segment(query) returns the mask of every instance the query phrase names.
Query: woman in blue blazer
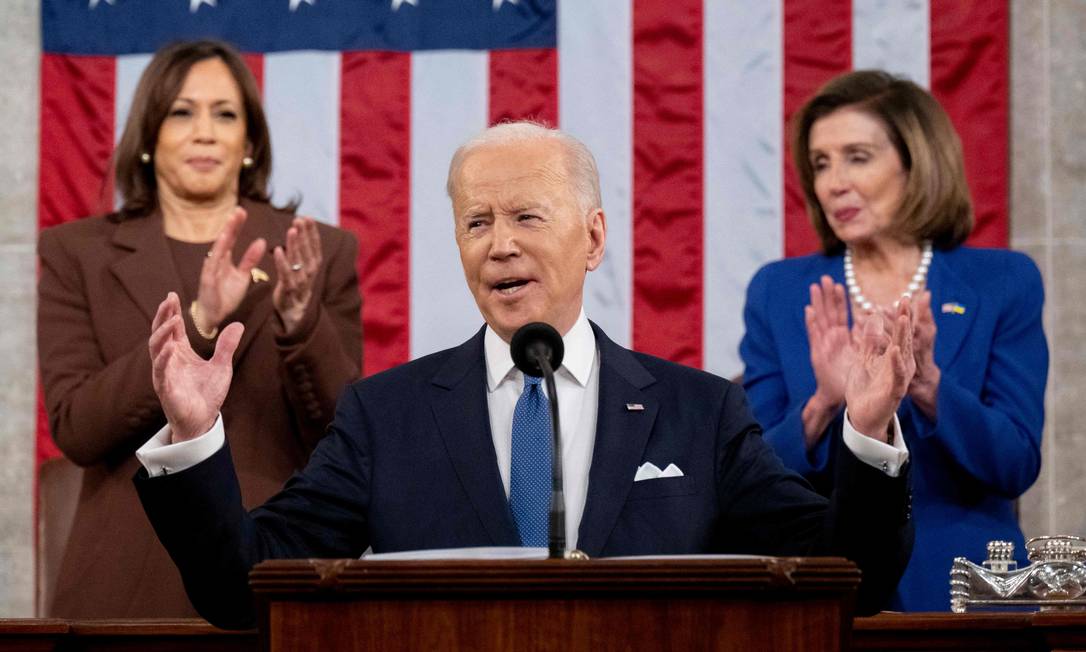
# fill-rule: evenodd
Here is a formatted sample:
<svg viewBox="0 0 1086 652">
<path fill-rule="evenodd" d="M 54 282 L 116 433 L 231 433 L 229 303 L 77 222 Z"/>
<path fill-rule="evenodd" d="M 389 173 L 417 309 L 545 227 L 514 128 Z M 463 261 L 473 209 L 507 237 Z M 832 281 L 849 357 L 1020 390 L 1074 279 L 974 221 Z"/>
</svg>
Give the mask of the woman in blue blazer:
<svg viewBox="0 0 1086 652">
<path fill-rule="evenodd" d="M 897 413 L 910 455 L 916 544 L 891 608 L 912 611 L 949 610 L 949 572 L 954 556 L 984 559 L 988 540 L 1014 541 L 1019 562 L 1025 563 L 1023 539 L 1013 503 L 1038 477 L 1048 352 L 1042 326 L 1043 287 L 1037 268 L 1027 256 L 1009 251 L 961 247 L 974 223 L 958 138 L 946 113 L 928 93 L 911 82 L 877 71 L 856 71 L 831 80 L 795 115 L 792 150 L 810 216 L 821 241 L 823 253 L 768 264 L 751 279 L 744 313 L 746 332 L 740 347 L 745 366 L 743 382 L 766 437 L 782 459 L 826 493 L 833 490 L 834 423 L 843 417 L 843 387 L 855 359 L 853 341 L 863 322 L 890 316 L 903 296 L 912 302 L 917 373 Z"/>
</svg>

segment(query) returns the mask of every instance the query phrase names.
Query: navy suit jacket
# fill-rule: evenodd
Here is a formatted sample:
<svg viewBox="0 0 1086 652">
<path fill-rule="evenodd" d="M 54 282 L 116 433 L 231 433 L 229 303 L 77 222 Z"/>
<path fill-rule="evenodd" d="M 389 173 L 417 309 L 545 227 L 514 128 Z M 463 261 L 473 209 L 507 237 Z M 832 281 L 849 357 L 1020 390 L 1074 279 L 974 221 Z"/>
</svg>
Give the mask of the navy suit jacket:
<svg viewBox="0 0 1086 652">
<path fill-rule="evenodd" d="M 917 547 L 892 604 L 895 609 L 918 611 L 949 610 L 948 575 L 954 556 L 984 560 L 989 539 L 1015 541 L 1019 560 L 1025 562 L 1023 539 L 1012 502 L 1032 484 L 1040 470 L 1040 448 L 1048 354 L 1041 319 L 1044 295 L 1040 274 L 1031 260 L 1020 252 L 964 248 L 935 252 L 928 276 L 936 333 L 934 356 L 942 375 L 937 397 L 937 422 L 932 422 L 906 397 L 898 412 L 910 456 Z M 756 274 L 749 287 L 745 312 L 746 331 L 740 350 L 745 363 L 744 382 L 755 415 L 765 427 L 765 437 L 788 467 L 799 471 L 825 493 L 832 489 L 834 450 L 841 440 L 829 432 L 811 452 L 805 451 L 801 411 L 816 387 L 802 310 L 809 302 L 809 286 L 825 274 L 843 285 L 843 256 L 814 255 L 770 263 Z"/>
<path fill-rule="evenodd" d="M 375 552 L 477 546 L 520 545 L 501 481 L 489 426 L 482 330 L 464 345 L 419 359 L 349 386 L 341 398 L 334 423 L 305 468 L 266 504 L 246 514 L 239 500 L 227 447 L 205 462 L 179 473 L 151 479 L 141 471 L 135 481 L 149 518 L 183 575 L 192 603 L 205 618 L 221 626 L 248 626 L 253 620 L 246 576 L 251 566 L 265 558 L 357 557 L 371 546 Z M 600 357 L 597 433 L 590 469 L 587 500 L 579 530 L 579 548 L 591 556 L 700 553 L 755 553 L 771 555 L 837 554 L 857 560 L 865 574 L 860 603 L 869 610 L 881 607 L 905 565 L 912 540 L 905 477 L 891 478 L 853 458 L 842 446 L 840 490 L 829 501 L 818 494 L 797 474 L 785 468 L 763 440 L 740 387 L 712 375 L 618 347 L 593 325 Z M 684 476 L 634 482 L 635 471 L 644 462 L 679 465 Z M 627 403 L 643 404 L 643 411 L 628 411 Z"/>
</svg>

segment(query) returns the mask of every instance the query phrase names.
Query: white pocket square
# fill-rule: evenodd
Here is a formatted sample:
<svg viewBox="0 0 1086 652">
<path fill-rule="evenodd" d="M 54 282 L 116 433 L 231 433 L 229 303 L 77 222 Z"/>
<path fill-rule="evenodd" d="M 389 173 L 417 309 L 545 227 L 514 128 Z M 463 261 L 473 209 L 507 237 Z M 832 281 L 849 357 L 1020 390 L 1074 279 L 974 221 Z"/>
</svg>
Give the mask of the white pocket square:
<svg viewBox="0 0 1086 652">
<path fill-rule="evenodd" d="M 646 462 L 637 469 L 634 480 L 635 482 L 653 479 L 675 477 L 680 477 L 684 475 L 680 468 L 673 463 L 669 464 L 666 468 L 662 470 L 658 467 L 650 462 Z"/>
</svg>

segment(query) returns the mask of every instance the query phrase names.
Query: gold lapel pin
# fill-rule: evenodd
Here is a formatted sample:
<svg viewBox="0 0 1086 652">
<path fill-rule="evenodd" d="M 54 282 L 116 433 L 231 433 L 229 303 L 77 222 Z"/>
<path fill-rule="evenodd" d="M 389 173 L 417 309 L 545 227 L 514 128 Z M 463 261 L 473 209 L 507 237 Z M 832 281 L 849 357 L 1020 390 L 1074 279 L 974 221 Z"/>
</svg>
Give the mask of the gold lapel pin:
<svg viewBox="0 0 1086 652">
<path fill-rule="evenodd" d="M 258 267 L 253 267 L 251 270 L 251 278 L 253 283 L 265 282 L 270 280 L 268 274 Z"/>
</svg>

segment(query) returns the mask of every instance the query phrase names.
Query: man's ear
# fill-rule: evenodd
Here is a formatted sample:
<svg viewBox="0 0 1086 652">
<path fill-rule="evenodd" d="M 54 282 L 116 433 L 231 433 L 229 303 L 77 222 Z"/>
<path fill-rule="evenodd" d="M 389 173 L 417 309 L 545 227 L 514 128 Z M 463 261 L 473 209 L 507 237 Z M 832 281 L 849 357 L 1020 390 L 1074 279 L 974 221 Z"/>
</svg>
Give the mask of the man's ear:
<svg viewBox="0 0 1086 652">
<path fill-rule="evenodd" d="M 592 271 L 599 267 L 602 261 L 605 249 L 606 235 L 606 218 L 602 209 L 597 208 L 588 216 L 586 226 L 586 235 L 589 240 L 589 247 L 587 256 L 586 269 Z"/>
</svg>

